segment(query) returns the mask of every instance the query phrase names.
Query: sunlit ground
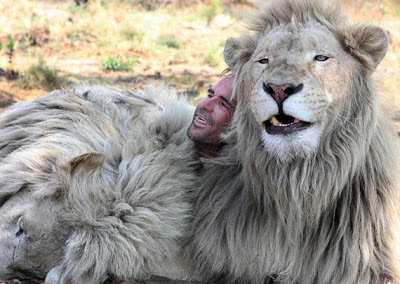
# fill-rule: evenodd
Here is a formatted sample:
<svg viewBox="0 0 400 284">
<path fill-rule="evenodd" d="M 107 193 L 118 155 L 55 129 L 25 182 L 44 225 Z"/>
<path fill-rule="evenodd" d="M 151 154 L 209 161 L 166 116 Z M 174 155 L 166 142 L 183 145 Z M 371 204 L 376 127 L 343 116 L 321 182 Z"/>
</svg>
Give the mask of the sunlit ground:
<svg viewBox="0 0 400 284">
<path fill-rule="evenodd" d="M 57 75 L 65 78 L 62 84 L 69 84 L 78 82 L 105 83 L 117 85 L 142 87 L 153 81 L 161 82 L 174 86 L 180 91 L 188 92 L 194 104 L 204 95 L 207 88 L 217 81 L 225 65 L 222 54 L 225 40 L 230 37 L 239 35 L 245 31 L 239 14 L 246 14 L 246 5 L 229 5 L 228 0 L 217 6 L 218 1 L 209 1 L 207 5 L 201 3 L 181 8 L 173 4 L 149 11 L 130 1 L 90 1 L 87 7 L 77 7 L 73 1 L 30 1 L 20 0 L 10 1 L 0 0 L 0 10 L 3 14 L 0 18 L 0 38 L 3 44 L 0 54 L 0 68 L 17 71 L 20 76 L 16 81 L 0 80 L 0 89 L 16 95 L 18 99 L 29 99 L 45 93 L 52 89 L 54 85 L 34 84 L 36 80 L 28 76 L 27 71 L 29 67 L 38 65 L 39 60 L 43 60 L 45 66 L 58 71 Z M 355 21 L 369 21 L 383 27 L 390 33 L 392 44 L 386 57 L 380 66 L 376 76 L 388 100 L 400 105 L 399 88 L 400 50 L 400 8 L 392 1 L 359 1 L 348 1 L 350 18 Z M 135 61 L 131 71 L 105 71 L 103 61 L 109 57 Z M 16 42 L 11 63 L 7 47 L 10 35 Z"/>
</svg>

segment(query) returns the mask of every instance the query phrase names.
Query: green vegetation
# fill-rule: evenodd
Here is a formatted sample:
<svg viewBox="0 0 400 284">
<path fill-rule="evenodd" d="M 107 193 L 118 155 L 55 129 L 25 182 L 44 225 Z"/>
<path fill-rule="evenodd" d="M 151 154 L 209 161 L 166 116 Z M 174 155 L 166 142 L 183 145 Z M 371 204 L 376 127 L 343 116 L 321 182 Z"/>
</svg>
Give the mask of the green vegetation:
<svg viewBox="0 0 400 284">
<path fill-rule="evenodd" d="M 80 6 L 74 5 L 70 5 L 72 6 L 69 6 L 68 10 L 73 14 L 83 14 L 88 12 L 88 11 L 85 5 Z"/>
<path fill-rule="evenodd" d="M 369 2 L 365 2 L 364 1 L 363 6 L 364 13 L 369 13 L 372 7 L 373 7 L 371 3 Z"/>
<path fill-rule="evenodd" d="M 108 56 L 103 58 L 102 63 L 103 69 L 106 71 L 117 71 L 128 72 L 133 71 L 133 68 L 137 60 L 135 57 L 127 57 L 123 56 L 117 57 L 112 57 Z"/>
<path fill-rule="evenodd" d="M 218 81 L 220 73 L 227 67 L 223 59 L 223 46 L 227 38 L 238 36 L 247 30 L 240 17 L 246 14 L 246 1 L 220 0 L 197 1 L 191 0 L 168 1 L 160 0 L 89 0 L 86 5 L 74 5 L 74 0 L 62 1 L 37 1 L 15 0 L 1 3 L 3 19 L 0 28 L 2 47 L 0 54 L 0 67 L 19 74 L 20 78 L 14 81 L 2 81 L 2 90 L 17 93 L 21 97 L 30 97 L 45 93 L 39 89 L 26 92 L 17 90 L 15 84 L 20 80 L 19 84 L 26 89 L 36 88 L 43 84 L 32 73 L 46 73 L 40 76 L 51 78 L 52 71 L 76 83 L 106 82 L 110 84 L 118 84 L 130 88 L 134 81 L 137 88 L 143 88 L 150 83 L 163 81 L 174 86 L 181 92 L 190 91 L 195 84 L 198 97 L 205 96 L 207 87 Z M 393 42 L 383 62 L 387 81 L 396 86 L 400 85 L 394 76 L 399 74 L 399 40 L 398 31 L 400 12 L 400 0 L 363 0 L 357 1 L 343 0 L 350 12 L 349 18 L 354 22 L 368 21 L 382 26 L 389 31 Z M 50 68 L 43 63 L 37 65 L 39 57 L 45 59 Z M 202 82 L 204 88 L 196 83 Z M 398 94 L 396 87 L 392 92 Z M 123 71 L 116 75 L 114 71 Z M 123 79 L 117 80 L 118 75 Z"/>
<path fill-rule="evenodd" d="M 221 4 L 221 0 L 212 0 L 211 4 L 209 5 L 202 5 L 201 11 L 201 15 L 206 18 L 207 18 L 207 25 L 209 26 L 214 19 L 215 19 L 217 15 L 221 13 L 222 8 Z"/>
<path fill-rule="evenodd" d="M 379 7 L 379 9 L 383 16 L 386 16 L 387 15 L 389 10 L 388 7 L 383 4 L 380 4 Z"/>
<path fill-rule="evenodd" d="M 51 90 L 60 88 L 66 84 L 66 79 L 63 77 L 58 75 L 58 73 L 55 69 L 48 67 L 44 61 L 40 59 L 37 65 L 31 65 L 25 73 L 16 82 L 17 86 L 25 90 L 40 89 Z"/>
<path fill-rule="evenodd" d="M 180 80 L 181 83 L 185 85 L 192 85 L 196 83 L 198 79 L 197 78 L 197 77 L 191 74 L 187 74 L 183 76 Z"/>
<path fill-rule="evenodd" d="M 220 65 L 223 61 L 222 54 L 223 52 L 224 42 L 220 42 L 219 44 L 210 46 L 207 50 L 206 54 L 204 56 L 204 63 L 209 65 L 213 67 L 216 67 Z"/>
<path fill-rule="evenodd" d="M 9 40 L 6 45 L 7 51 L 6 51 L 9 61 L 10 64 L 12 64 L 14 52 L 15 52 L 15 42 L 14 37 L 10 35 L 9 38 Z"/>
<path fill-rule="evenodd" d="M 169 47 L 170 48 L 179 49 L 180 45 L 179 41 L 176 39 L 174 35 L 163 35 L 161 36 L 156 39 L 157 44 Z"/>
<path fill-rule="evenodd" d="M 172 84 L 176 81 L 176 77 L 175 75 L 171 75 L 169 76 L 165 76 L 160 79 L 160 81 L 168 85 L 171 84 Z"/>
<path fill-rule="evenodd" d="M 67 34 L 68 39 L 72 41 L 81 40 L 87 40 L 88 33 L 87 32 L 83 30 L 84 31 L 72 31 L 68 33 Z"/>
<path fill-rule="evenodd" d="M 122 34 L 126 40 L 132 41 L 137 40 L 139 42 L 141 42 L 144 35 L 144 33 L 133 30 L 126 29 L 126 30 L 122 32 Z"/>
<path fill-rule="evenodd" d="M 362 4 L 363 13 L 367 15 L 371 19 L 369 20 L 373 21 L 374 17 L 379 16 L 378 17 L 378 18 L 387 17 L 391 15 L 395 17 L 400 17 L 400 2 L 397 0 L 389 0 L 385 1 L 363 1 Z M 377 13 L 381 14 L 378 16 Z"/>
</svg>

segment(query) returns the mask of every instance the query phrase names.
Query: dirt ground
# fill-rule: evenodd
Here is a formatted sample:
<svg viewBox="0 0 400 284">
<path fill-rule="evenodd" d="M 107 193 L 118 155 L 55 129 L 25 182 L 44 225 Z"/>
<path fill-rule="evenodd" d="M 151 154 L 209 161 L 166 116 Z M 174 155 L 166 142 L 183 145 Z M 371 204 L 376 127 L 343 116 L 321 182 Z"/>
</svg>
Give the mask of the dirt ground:
<svg viewBox="0 0 400 284">
<path fill-rule="evenodd" d="M 96 83 L 117 85 L 128 88 L 142 88 L 152 83 L 165 83 L 175 88 L 180 92 L 185 93 L 193 104 L 197 103 L 206 94 L 206 90 L 219 80 L 222 70 L 227 67 L 222 60 L 223 43 L 228 37 L 240 35 L 244 30 L 242 23 L 236 18 L 230 15 L 237 13 L 238 9 L 232 8 L 229 16 L 223 14 L 215 19 L 209 27 L 203 19 L 186 21 L 183 14 L 178 12 L 174 15 L 168 15 L 168 11 L 163 14 L 154 14 L 153 18 L 166 17 L 153 24 L 146 16 L 140 15 L 138 26 L 150 21 L 153 29 L 147 28 L 145 33 L 163 34 L 163 24 L 171 27 L 170 34 L 176 34 L 181 43 L 179 50 L 149 46 L 143 41 L 138 43 L 132 42 L 130 46 L 116 47 L 106 45 L 102 48 L 99 37 L 95 32 L 84 36 L 79 36 L 82 31 L 75 27 L 72 34 L 76 37 L 71 40 L 71 31 L 65 36 L 61 35 L 67 31 L 55 31 L 56 22 L 50 26 L 38 26 L 29 30 L 30 45 L 19 44 L 14 53 L 12 66 L 8 62 L 5 47 L 8 35 L 0 33 L 0 39 L 3 43 L 3 48 L 0 53 L 0 76 L 0 108 L 4 108 L 16 101 L 26 101 L 47 93 L 49 89 L 42 88 L 26 89 L 20 87 L 17 82 L 38 57 L 43 57 L 48 65 L 55 68 L 60 76 L 66 76 L 68 86 L 79 83 Z M 374 17 L 374 23 L 385 29 L 388 33 L 391 44 L 385 58 L 378 68 L 374 76 L 381 94 L 381 100 L 391 105 L 395 120 L 400 122 L 400 19 L 393 17 L 382 18 Z M 41 8 L 33 11 L 29 17 L 47 17 L 46 20 L 51 23 L 57 18 L 61 18 L 77 26 L 86 24 L 80 22 L 82 16 L 96 16 L 100 13 L 98 7 L 82 14 L 70 13 L 71 6 L 61 6 L 55 1 L 39 1 Z M 137 61 L 133 72 L 105 72 L 102 65 L 102 58 L 111 52 L 120 55 L 136 57 Z M 202 58 L 206 55 L 200 52 L 210 47 L 210 43 L 218 42 L 219 46 L 212 55 L 218 59 L 217 63 L 211 64 Z M 16 40 L 22 40 L 26 34 L 22 31 L 14 34 Z M 358 14 L 351 16 L 357 20 Z M 69 26 L 59 26 L 67 30 Z"/>
</svg>

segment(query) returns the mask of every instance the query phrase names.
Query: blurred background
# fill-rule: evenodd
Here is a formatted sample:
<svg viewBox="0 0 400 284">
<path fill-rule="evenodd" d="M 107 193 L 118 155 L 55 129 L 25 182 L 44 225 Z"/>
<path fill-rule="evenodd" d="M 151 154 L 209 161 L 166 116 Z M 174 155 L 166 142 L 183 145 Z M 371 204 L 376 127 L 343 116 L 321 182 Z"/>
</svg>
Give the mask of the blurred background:
<svg viewBox="0 0 400 284">
<path fill-rule="evenodd" d="M 42 95 L 55 88 L 66 87 L 78 82 L 93 83 L 104 83 L 131 88 L 143 87 L 153 82 L 162 82 L 173 86 L 180 92 L 187 94 L 193 104 L 206 95 L 206 90 L 219 79 L 223 70 L 227 67 L 223 59 L 224 42 L 228 37 L 237 36 L 245 31 L 241 17 L 252 5 L 245 0 L 85 0 L 12 0 L 0 0 L 0 107 L 4 107 L 15 101 L 26 100 Z M 376 75 L 386 99 L 398 107 L 400 103 L 400 0 L 342 0 L 347 8 L 351 21 L 365 21 L 379 25 L 387 31 L 391 42 L 388 54 L 380 66 Z"/>
</svg>

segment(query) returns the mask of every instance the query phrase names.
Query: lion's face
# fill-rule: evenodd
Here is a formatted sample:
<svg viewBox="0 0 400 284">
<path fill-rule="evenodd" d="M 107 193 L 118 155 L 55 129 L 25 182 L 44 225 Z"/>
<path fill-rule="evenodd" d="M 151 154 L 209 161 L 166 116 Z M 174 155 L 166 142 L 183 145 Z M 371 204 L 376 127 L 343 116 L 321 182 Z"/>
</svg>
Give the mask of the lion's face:
<svg viewBox="0 0 400 284">
<path fill-rule="evenodd" d="M 0 279 L 12 279 L 17 277 L 21 279 L 27 279 L 39 281 L 45 277 L 47 272 L 57 263 L 61 260 L 67 230 L 60 214 L 60 205 L 48 198 L 38 198 L 34 194 L 26 192 L 30 188 L 27 188 L 22 191 L 12 196 L 0 209 L 1 222 L 0 223 Z"/>
<path fill-rule="evenodd" d="M 347 92 L 353 59 L 343 51 L 338 41 L 330 31 L 318 24 L 314 24 L 292 31 L 279 27 L 269 33 L 263 38 L 248 62 L 251 65 L 249 75 L 255 86 L 251 89 L 250 103 L 251 109 L 260 127 L 260 134 L 266 149 L 272 153 L 279 153 L 282 159 L 295 155 L 307 156 L 317 148 L 325 126 L 330 118 L 328 114 L 328 108 L 339 108 L 344 96 Z"/>
<path fill-rule="evenodd" d="M 15 152 L 5 159 L 0 166 L 0 279 L 7 280 L 16 278 L 40 281 L 44 279 L 48 271 L 62 261 L 64 246 L 70 232 L 70 224 L 65 218 L 66 211 L 63 204 L 62 185 L 59 172 L 67 172 L 63 169 L 57 170 L 49 161 L 56 162 L 54 156 L 48 155 L 42 151 L 38 151 L 34 149 Z M 67 154 L 60 151 L 62 156 Z"/>
<path fill-rule="evenodd" d="M 355 95 L 352 87 L 354 79 L 363 67 L 358 60 L 342 47 L 343 43 L 342 35 L 336 34 L 316 21 L 310 21 L 297 26 L 292 24 L 279 25 L 264 33 L 259 33 L 250 40 L 249 38 L 229 39 L 225 47 L 225 58 L 232 69 L 240 74 L 237 83 L 239 102 L 244 103 L 244 108 L 252 113 L 259 128 L 259 136 L 267 151 L 284 162 L 297 157 L 306 157 L 314 154 L 318 148 L 327 128 L 332 126 L 335 120 L 340 120 L 345 103 L 352 100 Z M 382 53 L 387 52 L 383 46 Z M 245 58 L 246 62 L 239 62 Z M 381 58 L 375 59 L 378 63 Z M 380 35 L 384 38 L 383 31 Z M 253 44 L 253 50 L 249 48 Z"/>
</svg>

